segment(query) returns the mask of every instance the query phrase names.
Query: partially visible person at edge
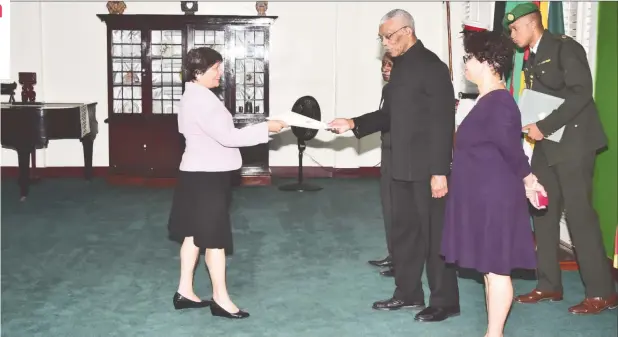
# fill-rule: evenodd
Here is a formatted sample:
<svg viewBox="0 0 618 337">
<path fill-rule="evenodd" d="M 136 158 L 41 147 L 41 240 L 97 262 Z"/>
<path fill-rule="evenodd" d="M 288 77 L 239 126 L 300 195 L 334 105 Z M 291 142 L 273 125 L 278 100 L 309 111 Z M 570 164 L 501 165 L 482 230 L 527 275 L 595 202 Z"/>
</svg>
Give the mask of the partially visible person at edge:
<svg viewBox="0 0 618 337">
<path fill-rule="evenodd" d="M 547 211 L 533 213 L 534 233 L 537 245 L 538 277 L 537 287 L 529 293 L 515 297 L 519 303 L 537 303 L 544 300 L 559 301 L 563 299 L 563 288 L 558 257 L 560 229 L 559 223 L 564 209 L 568 212 L 567 224 L 573 243 L 577 250 L 576 258 L 585 289 L 585 299 L 580 303 L 567 309 L 574 314 L 595 314 L 618 307 L 618 298 L 603 244 L 599 220 L 592 202 L 592 189 L 595 158 L 598 151 L 608 145 L 593 97 L 593 82 L 585 50 L 578 42 L 564 35 L 555 35 L 544 29 L 539 8 L 532 3 L 522 3 L 505 15 L 503 23 L 518 48 L 530 47 L 530 57 L 524 67 L 526 88 L 565 99 L 561 106 L 537 123 L 526 125 L 522 128 L 535 143 L 531 160 L 532 171 L 547 190 L 549 201 Z M 565 126 L 561 141 L 556 143 L 546 138 Z"/>
<path fill-rule="evenodd" d="M 185 91 L 180 102 L 181 106 L 178 116 L 179 132 L 183 134 L 186 140 L 186 147 L 183 154 L 169 219 L 168 228 L 170 238 L 182 243 L 180 250 L 180 276 L 178 288 L 172 299 L 175 309 L 200 308 L 209 306 L 213 316 L 239 319 L 249 317 L 249 313 L 238 308 L 229 297 L 226 284 L 226 255 L 231 255 L 233 251 L 233 243 L 230 219 L 231 189 L 232 172 L 240 168 L 242 163 L 239 147 L 251 146 L 269 142 L 269 132 L 280 132 L 286 125 L 280 121 L 269 121 L 253 125 L 240 129 L 235 128 L 232 116 L 221 101 L 211 90 L 220 86 L 222 55 L 211 48 L 201 47 L 188 51 L 185 64 Z M 213 291 L 212 300 L 203 300 L 195 294 L 193 284 L 194 272 L 200 249 L 205 249 L 205 262 L 209 272 Z"/>
<path fill-rule="evenodd" d="M 386 240 L 388 256 L 380 260 L 375 260 L 369 261 L 370 264 L 379 267 L 383 267 L 388 268 L 379 272 L 381 275 L 389 277 L 394 276 L 394 269 L 392 266 L 392 248 L 390 235 L 391 223 L 391 213 L 390 186 L 391 179 L 390 176 L 390 160 L 391 154 L 390 143 L 391 143 L 389 130 L 383 130 L 381 136 L 381 160 L 380 169 L 381 173 L 380 182 L 380 193 Z M 381 70 L 383 80 L 385 84 L 382 89 L 382 94 L 379 107 L 379 110 L 356 118 L 371 118 L 372 113 L 388 113 L 388 109 L 382 109 L 389 84 L 388 84 L 393 63 L 391 56 L 387 53 L 383 54 Z"/>
<path fill-rule="evenodd" d="M 483 31 L 466 34 L 464 38 L 464 58 L 466 79 L 478 86 L 479 95 L 475 105 L 458 128 L 453 157 L 453 165 L 449 184 L 441 251 L 447 263 L 454 263 L 463 268 L 474 269 L 484 274 L 488 320 L 488 325 L 485 337 L 502 337 L 506 319 L 513 301 L 513 287 L 510 275 L 513 269 L 536 269 L 535 247 L 531 237 L 530 218 L 527 196 L 533 206 L 540 208 L 535 193 L 545 191 L 532 173 L 521 143 L 521 115 L 513 96 L 506 90 L 503 80 L 507 71 L 511 69 L 514 47 L 510 39 L 501 33 Z"/>
</svg>

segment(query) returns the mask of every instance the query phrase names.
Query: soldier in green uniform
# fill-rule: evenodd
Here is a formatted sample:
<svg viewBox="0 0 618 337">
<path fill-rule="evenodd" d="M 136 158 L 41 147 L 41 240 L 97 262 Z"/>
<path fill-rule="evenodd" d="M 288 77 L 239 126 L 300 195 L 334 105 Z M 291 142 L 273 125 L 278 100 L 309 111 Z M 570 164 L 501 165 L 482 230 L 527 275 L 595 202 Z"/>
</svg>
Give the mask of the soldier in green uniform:
<svg viewBox="0 0 618 337">
<path fill-rule="evenodd" d="M 564 103 L 541 121 L 523 127 L 528 136 L 536 141 L 531 161 L 532 170 L 548 193 L 549 203 L 547 210 L 534 214 L 533 219 L 537 245 L 538 279 L 537 287 L 531 292 L 514 298 L 519 303 L 537 303 L 544 300 L 558 301 L 563 299 L 563 291 L 558 256 L 561 213 L 566 210 L 568 227 L 577 253 L 577 261 L 586 291 L 585 301 L 568 309 L 574 314 L 596 314 L 604 310 L 618 308 L 618 297 L 604 250 L 598 216 L 592 205 L 592 192 L 594 165 L 596 153 L 607 146 L 607 139 L 601 124 L 593 97 L 593 82 L 585 50 L 578 42 L 565 35 L 555 35 L 544 29 L 539 9 L 534 3 L 522 3 L 504 16 L 503 25 L 517 46 L 530 48 L 530 56 L 524 66 L 526 88 L 565 99 Z M 565 126 L 561 142 L 554 142 L 545 138 Z"/>
</svg>

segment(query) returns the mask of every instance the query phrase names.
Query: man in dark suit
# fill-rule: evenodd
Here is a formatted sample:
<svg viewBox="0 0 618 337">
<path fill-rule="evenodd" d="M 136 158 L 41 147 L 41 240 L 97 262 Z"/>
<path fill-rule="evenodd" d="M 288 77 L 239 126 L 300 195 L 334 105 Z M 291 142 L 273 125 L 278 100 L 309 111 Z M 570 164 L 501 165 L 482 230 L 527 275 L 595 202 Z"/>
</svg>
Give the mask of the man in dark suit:
<svg viewBox="0 0 618 337">
<path fill-rule="evenodd" d="M 397 9 L 389 12 L 382 19 L 379 30 L 379 37 L 385 49 L 393 57 L 394 63 L 383 109 L 387 109 L 389 113 L 375 113 L 363 118 L 334 120 L 330 125 L 340 133 L 351 129 L 360 137 L 379 131 L 389 130 L 391 137 L 391 158 L 390 165 L 392 214 L 391 243 L 393 247 L 392 257 L 394 263 L 396 289 L 392 298 L 374 303 L 372 308 L 380 310 L 392 310 L 404 308 L 425 308 L 425 303 L 421 280 L 423 270 L 426 264 L 428 281 L 431 292 L 429 306 L 417 314 L 415 319 L 422 321 L 441 321 L 460 313 L 458 288 L 456 271 L 446 266 L 440 254 L 440 250 L 447 182 L 447 176 L 450 172 L 454 123 L 455 98 L 448 67 L 416 38 L 413 18 L 407 11 Z"/>
<path fill-rule="evenodd" d="M 538 7 L 532 3 L 523 3 L 505 15 L 503 25 L 510 33 L 513 40 L 519 47 L 530 47 L 530 57 L 524 68 L 526 87 L 532 90 L 565 99 L 563 104 L 539 122 L 523 126 L 528 136 L 536 141 L 531 162 L 532 170 L 548 193 L 549 203 L 546 211 L 536 213 L 533 218 L 537 245 L 538 271 L 538 285 L 532 292 L 516 297 L 516 301 L 522 303 L 537 303 L 544 300 L 558 301 L 563 299 L 563 291 L 558 257 L 561 212 L 566 209 L 568 225 L 576 251 L 578 265 L 586 290 L 586 300 L 568 309 L 572 314 L 595 314 L 607 309 L 618 307 L 618 298 L 604 250 L 598 217 L 592 205 L 592 192 L 594 165 L 596 152 L 608 144 L 592 95 L 593 87 L 591 73 L 585 51 L 582 46 L 571 38 L 564 35 L 555 35 L 544 29 Z M 561 141 L 555 142 L 544 138 L 565 127 Z"/>
<path fill-rule="evenodd" d="M 379 260 L 373 260 L 368 262 L 372 265 L 380 267 L 386 267 L 387 269 L 381 271 L 380 274 L 389 277 L 394 277 L 394 269 L 392 266 L 392 246 L 390 242 L 391 216 L 390 185 L 391 181 L 390 174 L 390 159 L 391 155 L 390 142 L 390 133 L 386 130 L 381 133 L 381 164 L 380 171 L 381 175 L 380 182 L 380 193 L 385 230 L 388 255 L 386 258 Z M 390 78 L 390 73 L 393 65 L 393 61 L 389 54 L 385 53 L 382 59 L 382 65 L 381 69 L 383 80 L 386 84 L 382 87 L 382 94 L 378 111 L 382 113 L 388 113 L 388 111 L 383 109 L 383 105 Z M 367 116 L 373 113 L 369 113 L 360 117 Z"/>
</svg>

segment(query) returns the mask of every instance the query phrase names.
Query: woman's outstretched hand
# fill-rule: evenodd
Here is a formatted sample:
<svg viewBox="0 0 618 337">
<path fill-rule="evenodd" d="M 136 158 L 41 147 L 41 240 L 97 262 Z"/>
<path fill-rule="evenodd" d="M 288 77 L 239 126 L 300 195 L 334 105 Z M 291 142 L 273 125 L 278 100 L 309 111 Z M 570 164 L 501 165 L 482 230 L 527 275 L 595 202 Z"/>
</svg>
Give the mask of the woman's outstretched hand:
<svg viewBox="0 0 618 337">
<path fill-rule="evenodd" d="M 277 133 L 281 131 L 283 129 L 288 127 L 288 126 L 285 122 L 278 120 L 268 120 L 267 123 L 269 132 L 273 132 Z"/>
</svg>

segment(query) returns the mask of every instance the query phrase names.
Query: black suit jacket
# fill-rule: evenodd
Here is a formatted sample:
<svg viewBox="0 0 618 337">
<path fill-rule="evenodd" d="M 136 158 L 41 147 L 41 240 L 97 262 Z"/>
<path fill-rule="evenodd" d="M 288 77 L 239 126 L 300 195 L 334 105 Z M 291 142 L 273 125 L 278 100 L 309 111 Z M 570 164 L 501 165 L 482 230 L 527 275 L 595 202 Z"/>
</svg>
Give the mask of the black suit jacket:
<svg viewBox="0 0 618 337">
<path fill-rule="evenodd" d="M 593 85 L 591 73 L 584 48 L 576 41 L 566 35 L 555 35 L 546 30 L 542 36 L 533 63 L 524 66 L 524 71 L 526 87 L 532 90 L 566 99 L 559 108 L 537 123 L 537 127 L 545 136 L 549 136 L 565 125 L 562 141 L 558 143 L 547 140 L 541 140 L 535 144 L 534 151 L 543 151 L 550 166 L 568 160 L 576 160 L 584 155 L 607 146 L 607 139 L 601 123 L 593 97 Z"/>
<path fill-rule="evenodd" d="M 401 56 L 395 58 L 386 95 L 382 109 L 388 109 L 388 113 L 371 113 L 354 119 L 354 133 L 359 138 L 378 131 L 390 131 L 391 143 L 391 173 L 393 179 L 407 181 L 429 180 L 432 175 L 448 175 L 450 171 L 454 126 L 455 95 L 448 68 L 433 52 L 425 48 L 420 40 Z"/>
<path fill-rule="evenodd" d="M 385 100 L 388 93 L 389 84 L 387 82 L 382 89 L 382 93 L 378 110 L 362 115 L 352 119 L 355 121 L 355 125 L 361 124 L 368 125 L 374 125 L 381 133 L 381 165 L 380 163 L 381 173 L 389 172 L 389 168 L 391 159 L 390 150 L 391 152 L 391 136 L 389 131 L 390 127 L 390 116 L 388 116 L 389 111 L 385 106 Z M 365 135 L 358 134 L 358 128 L 356 127 L 352 130 L 357 138 L 361 138 Z M 386 114 L 386 116 L 381 116 L 381 114 Z"/>
<path fill-rule="evenodd" d="M 381 131 L 382 149 L 390 149 L 390 119 L 388 106 L 386 103 L 386 99 L 388 92 L 389 85 L 387 82 L 382 89 L 382 93 L 378 110 L 353 118 L 355 123 L 355 127 L 352 131 L 357 138 L 361 138 L 369 134 L 379 131 Z M 365 133 L 359 133 L 358 125 L 372 126 L 370 130 L 369 128 L 364 129 Z"/>
<path fill-rule="evenodd" d="M 384 155 L 384 151 L 390 151 L 391 144 L 390 127 L 390 116 L 385 116 L 387 117 L 382 119 L 387 123 L 384 123 L 384 127 L 381 131 L 381 148 Z M 389 110 L 384 107 L 385 100 L 388 93 L 389 84 L 387 82 L 382 89 L 382 94 L 380 103 L 379 107 L 379 111 L 383 113 L 388 114 Z M 383 154 L 382 161 L 384 161 L 385 157 Z"/>
</svg>

